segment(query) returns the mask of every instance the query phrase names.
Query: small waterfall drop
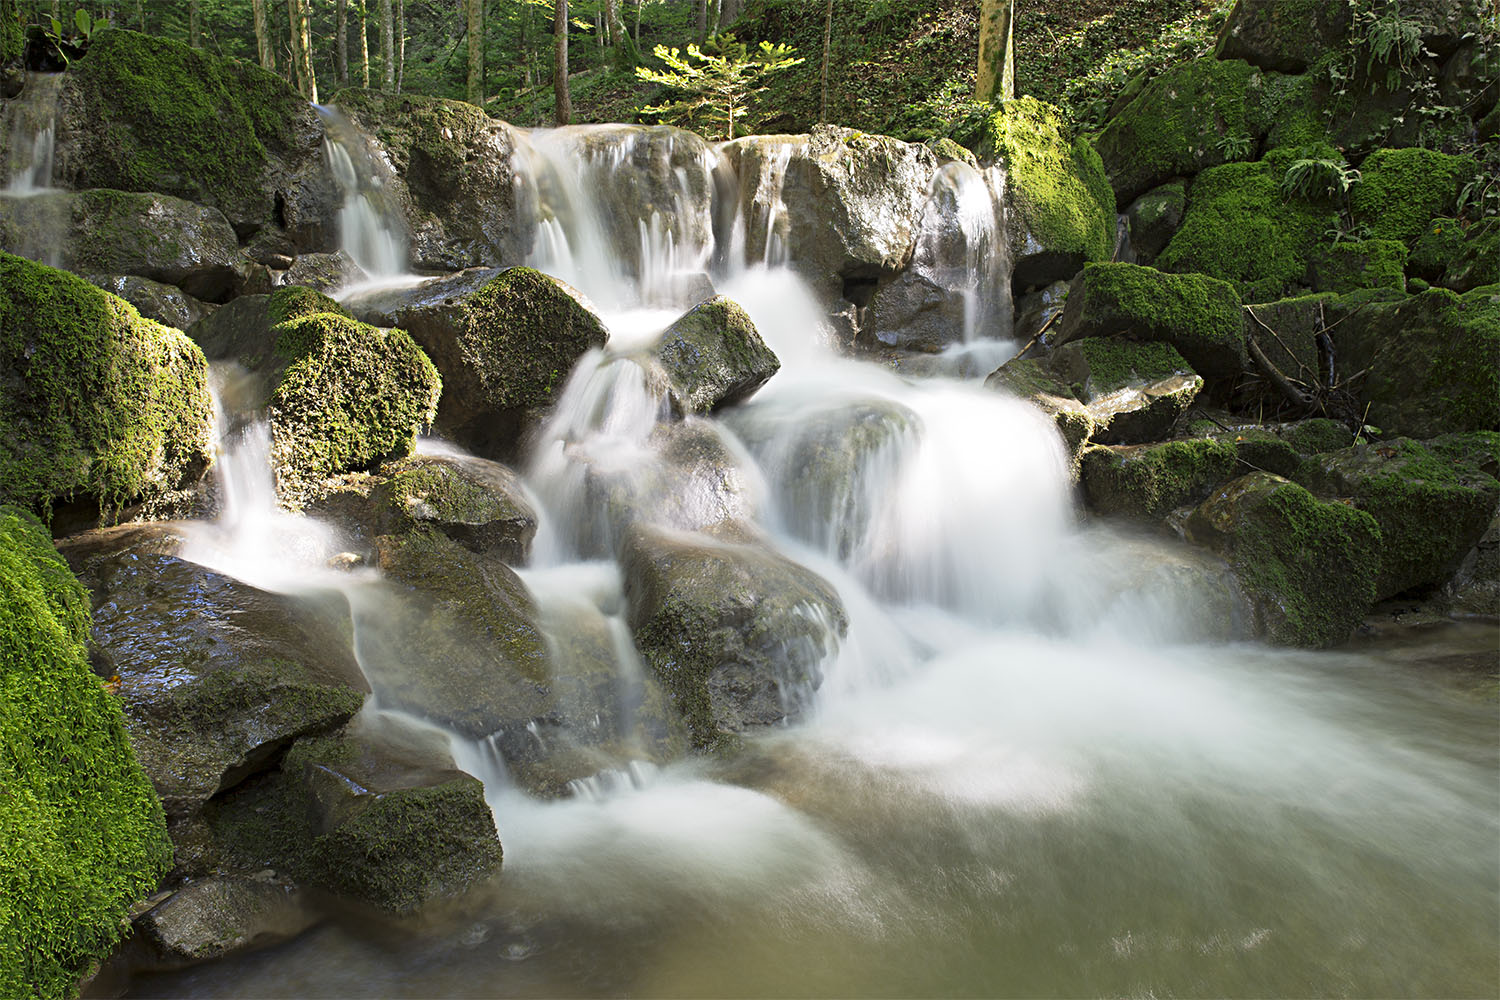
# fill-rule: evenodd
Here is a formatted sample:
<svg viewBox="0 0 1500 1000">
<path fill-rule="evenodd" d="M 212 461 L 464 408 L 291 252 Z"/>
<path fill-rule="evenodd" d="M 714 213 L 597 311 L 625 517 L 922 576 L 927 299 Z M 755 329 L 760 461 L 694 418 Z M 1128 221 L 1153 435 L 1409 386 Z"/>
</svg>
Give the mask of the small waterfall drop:
<svg viewBox="0 0 1500 1000">
<path fill-rule="evenodd" d="M 19 96 L 7 102 L 5 112 L 8 146 L 7 181 L 4 194 L 11 197 L 26 197 L 51 191 L 55 148 L 56 118 L 64 77 L 62 73 L 27 73 L 25 88 Z"/>
<path fill-rule="evenodd" d="M 360 131 L 336 107 L 315 105 L 325 127 L 324 149 L 330 168 L 343 196 L 343 203 L 338 214 L 341 248 L 367 276 L 369 285 L 393 284 L 408 276 L 407 237 L 392 183 L 393 171 Z"/>
</svg>

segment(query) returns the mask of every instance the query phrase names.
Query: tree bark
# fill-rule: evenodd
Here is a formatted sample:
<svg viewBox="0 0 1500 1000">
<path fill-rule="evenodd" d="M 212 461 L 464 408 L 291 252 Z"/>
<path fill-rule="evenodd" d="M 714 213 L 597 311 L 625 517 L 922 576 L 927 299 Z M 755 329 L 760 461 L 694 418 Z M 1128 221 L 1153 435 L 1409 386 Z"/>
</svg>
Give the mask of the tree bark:
<svg viewBox="0 0 1500 1000">
<path fill-rule="evenodd" d="M 395 91 L 395 57 L 393 0 L 381 0 L 381 28 L 382 90 L 388 93 Z"/>
<path fill-rule="evenodd" d="M 371 63 L 370 59 L 368 21 L 366 6 L 367 0 L 363 1 L 360 8 L 359 18 L 361 37 L 362 85 L 366 90 L 371 87 Z"/>
<path fill-rule="evenodd" d="M 300 45 L 302 34 L 299 23 L 300 5 L 300 0 L 287 0 L 287 7 L 290 35 L 291 62 L 295 73 L 297 89 L 305 98 L 308 94 L 308 90 L 303 59 L 300 50 Z"/>
<path fill-rule="evenodd" d="M 484 7 L 483 0 L 465 0 L 468 55 L 467 99 L 469 103 L 483 107 L 482 85 L 483 81 L 483 57 Z"/>
<path fill-rule="evenodd" d="M 828 84 L 830 64 L 831 44 L 831 35 L 834 7 L 834 0 L 828 0 L 826 7 L 820 80 L 821 89 L 820 104 L 820 122 L 825 123 L 829 122 L 828 111 Z"/>
<path fill-rule="evenodd" d="M 696 12 L 696 37 L 698 44 L 702 45 L 706 41 L 708 18 L 708 0 L 695 0 Z"/>
<path fill-rule="evenodd" d="M 606 24 L 608 31 L 608 42 L 611 47 L 619 46 L 622 40 L 623 30 L 620 19 L 618 0 L 606 0 L 604 9 Z"/>
<path fill-rule="evenodd" d="M 269 34 L 267 19 L 266 0 L 253 0 L 253 12 L 259 62 L 262 68 L 270 72 L 275 72 L 275 56 L 274 47 Z"/>
<path fill-rule="evenodd" d="M 634 32 L 634 42 L 639 46 L 642 11 L 645 4 L 646 0 L 636 0 Z"/>
<path fill-rule="evenodd" d="M 976 82 L 975 99 L 982 102 L 995 103 L 1015 98 L 1013 36 L 1014 0 L 983 0 L 980 24 L 980 43 Z"/>
<path fill-rule="evenodd" d="M 337 84 L 341 86 L 348 86 L 350 80 L 349 75 L 348 52 L 348 33 L 347 0 L 337 0 L 336 9 L 336 19 L 335 76 Z"/>
<path fill-rule="evenodd" d="M 305 0 L 288 0 L 289 23 L 292 54 L 299 92 L 310 101 L 316 103 L 318 98 L 316 82 L 311 61 L 311 40 L 309 19 Z"/>
<path fill-rule="evenodd" d="M 136 0 L 136 16 L 137 30 L 143 33 L 147 32 L 143 0 Z"/>
<path fill-rule="evenodd" d="M 708 0 L 709 7 L 708 30 L 708 36 L 716 35 L 719 31 L 721 12 L 721 0 Z"/>
<path fill-rule="evenodd" d="M 190 0 L 189 9 L 188 44 L 195 49 L 201 48 L 201 13 L 199 0 Z"/>
<path fill-rule="evenodd" d="M 401 93 L 404 83 L 404 59 L 406 35 L 405 8 L 406 0 L 396 0 L 396 33 L 395 37 L 396 53 L 396 72 L 395 93 Z"/>
<path fill-rule="evenodd" d="M 568 79 L 568 0 L 554 0 L 555 13 L 554 24 L 554 71 L 555 123 L 559 126 L 568 125 L 571 120 L 571 104 Z"/>
</svg>

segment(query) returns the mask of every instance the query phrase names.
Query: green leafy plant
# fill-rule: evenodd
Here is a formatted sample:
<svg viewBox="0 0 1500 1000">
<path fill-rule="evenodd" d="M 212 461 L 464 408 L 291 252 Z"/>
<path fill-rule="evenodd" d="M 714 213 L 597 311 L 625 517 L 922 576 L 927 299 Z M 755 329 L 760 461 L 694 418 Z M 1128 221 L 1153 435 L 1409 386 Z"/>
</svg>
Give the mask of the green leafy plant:
<svg viewBox="0 0 1500 1000">
<path fill-rule="evenodd" d="M 1356 48 L 1363 57 L 1365 72 L 1373 80 L 1383 71 L 1385 88 L 1392 91 L 1398 87 L 1403 76 L 1410 75 L 1421 57 L 1430 54 L 1422 44 L 1422 22 L 1404 16 L 1399 3 L 1390 3 L 1377 11 L 1358 5 L 1355 12 L 1356 26 L 1354 37 Z"/>
<path fill-rule="evenodd" d="M 1235 161 L 1247 159 L 1250 155 L 1253 147 L 1253 141 L 1248 134 L 1229 134 L 1222 136 L 1215 144 L 1216 148 L 1227 161 Z"/>
<path fill-rule="evenodd" d="M 1308 200 L 1337 199 L 1345 197 L 1360 177 L 1360 172 L 1343 161 L 1324 158 L 1302 158 L 1294 161 L 1287 169 L 1280 184 L 1283 196 L 1289 200 L 1298 197 Z"/>
<path fill-rule="evenodd" d="M 1372 233 L 1369 227 L 1363 224 L 1354 224 L 1345 219 L 1340 219 L 1335 225 L 1324 231 L 1323 236 L 1329 240 L 1330 244 L 1336 246 L 1342 242 L 1359 242 L 1371 238 Z"/>
<path fill-rule="evenodd" d="M 642 66 L 635 69 L 637 78 L 665 86 L 683 93 L 677 100 L 638 108 L 640 114 L 654 116 L 668 123 L 700 128 L 710 138 L 733 138 L 739 134 L 746 134 L 753 123 L 747 117 L 746 103 L 753 96 L 766 90 L 761 81 L 768 75 L 803 62 L 789 46 L 760 41 L 754 50 L 727 34 L 714 37 L 705 50 L 696 45 L 689 45 L 685 55 L 678 49 L 657 44 L 653 54 L 667 66 L 664 71 Z"/>
</svg>

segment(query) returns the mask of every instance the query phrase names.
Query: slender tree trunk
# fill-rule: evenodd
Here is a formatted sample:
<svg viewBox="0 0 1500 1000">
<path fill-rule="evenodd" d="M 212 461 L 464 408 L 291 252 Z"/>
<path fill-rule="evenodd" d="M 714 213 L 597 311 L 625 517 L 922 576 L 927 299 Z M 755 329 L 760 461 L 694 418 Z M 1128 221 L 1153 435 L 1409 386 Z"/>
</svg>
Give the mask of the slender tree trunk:
<svg viewBox="0 0 1500 1000">
<path fill-rule="evenodd" d="M 201 47 L 201 12 L 198 0 L 190 0 L 189 9 L 188 43 L 190 47 L 197 49 Z"/>
<path fill-rule="evenodd" d="M 299 22 L 300 0 L 286 0 L 290 33 L 290 56 L 296 79 L 296 88 L 305 98 L 309 92 L 305 73 L 304 61 L 299 50 L 302 34 Z"/>
<path fill-rule="evenodd" d="M 388 93 L 393 92 L 395 84 L 394 46 L 394 13 L 393 0 L 380 0 L 381 4 L 380 17 L 382 76 L 382 90 Z"/>
<path fill-rule="evenodd" d="M 306 95 L 310 101 L 316 104 L 319 100 L 318 90 L 312 56 L 311 16 L 307 5 L 309 0 L 295 0 L 297 8 L 300 33 L 299 52 L 303 65 L 303 71 L 307 84 Z"/>
<path fill-rule="evenodd" d="M 143 0 L 136 0 L 135 8 L 136 10 L 136 16 L 137 30 L 143 33 L 146 33 L 146 24 Z"/>
<path fill-rule="evenodd" d="M 253 12 L 259 62 L 262 68 L 270 72 L 275 72 L 275 56 L 273 44 L 269 34 L 267 19 L 266 0 L 253 0 Z"/>
<path fill-rule="evenodd" d="M 529 88 L 535 85 L 535 78 L 532 51 L 532 5 L 528 3 L 523 5 L 520 28 L 520 45 L 523 61 L 524 83 L 525 87 Z"/>
<path fill-rule="evenodd" d="M 708 0 L 695 0 L 696 14 L 696 40 L 700 45 L 706 42 L 708 21 Z"/>
<path fill-rule="evenodd" d="M 365 89 L 369 89 L 371 84 L 371 67 L 367 10 L 365 4 L 368 0 L 361 4 L 359 16 L 360 28 L 362 71 L 362 85 Z"/>
<path fill-rule="evenodd" d="M 634 40 L 638 48 L 639 45 L 641 21 L 642 13 L 646 0 L 636 0 L 634 32 Z"/>
<path fill-rule="evenodd" d="M 604 12 L 608 33 L 608 42 L 611 47 L 616 47 L 621 44 L 623 32 L 619 12 L 618 0 L 605 0 Z"/>
<path fill-rule="evenodd" d="M 348 86 L 350 81 L 349 76 L 348 49 L 348 23 L 347 0 L 337 0 L 336 9 L 336 38 L 335 57 L 336 61 L 335 74 L 336 81 L 339 86 Z"/>
<path fill-rule="evenodd" d="M 399 93 L 403 90 L 404 78 L 404 59 L 406 35 L 405 8 L 406 0 L 396 0 L 397 4 L 396 11 L 396 68 L 397 66 L 395 92 Z"/>
<path fill-rule="evenodd" d="M 820 122 L 825 123 L 829 122 L 828 109 L 828 87 L 831 47 L 831 36 L 834 7 L 834 0 L 828 0 L 826 7 L 820 79 L 821 90 L 820 105 Z"/>
<path fill-rule="evenodd" d="M 465 0 L 468 53 L 467 99 L 469 103 L 483 107 L 483 27 L 484 7 L 483 0 Z"/>
<path fill-rule="evenodd" d="M 976 82 L 975 99 L 982 102 L 997 103 L 1015 98 L 1013 34 L 1014 0 L 983 0 L 980 24 L 980 46 Z"/>
<path fill-rule="evenodd" d="M 571 120 L 571 104 L 568 79 L 568 0 L 554 0 L 555 13 L 554 24 L 554 69 L 555 123 L 559 126 L 568 125 Z"/>
<path fill-rule="evenodd" d="M 708 36 L 716 35 L 719 31 L 721 14 L 721 0 L 708 0 L 709 6 L 709 11 Z"/>
</svg>

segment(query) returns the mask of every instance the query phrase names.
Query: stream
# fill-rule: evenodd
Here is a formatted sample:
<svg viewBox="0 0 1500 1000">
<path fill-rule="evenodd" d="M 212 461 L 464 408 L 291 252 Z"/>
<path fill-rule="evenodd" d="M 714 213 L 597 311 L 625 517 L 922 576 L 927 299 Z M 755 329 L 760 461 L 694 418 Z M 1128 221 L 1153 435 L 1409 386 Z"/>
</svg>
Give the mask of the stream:
<svg viewBox="0 0 1500 1000">
<path fill-rule="evenodd" d="M 641 491 L 636 517 L 688 532 L 726 502 L 743 511 L 770 547 L 828 580 L 848 612 L 847 635 L 827 630 L 821 683 L 798 722 L 748 733 L 739 752 L 657 766 L 627 758 L 552 802 L 520 792 L 484 743 L 446 733 L 456 764 L 483 780 L 506 856 L 498 881 L 407 923 L 342 912 L 287 944 L 209 965 L 135 978 L 129 995 L 170 997 L 403 996 L 1487 996 L 1500 980 L 1500 795 L 1493 624 L 1460 624 L 1318 654 L 1245 642 L 1232 577 L 1182 544 L 1083 521 L 1076 510 L 1064 449 L 1051 423 L 1025 402 L 982 388 L 982 376 L 1012 354 L 1002 177 L 952 163 L 938 173 L 916 246 L 927 278 L 952 297 L 966 336 L 918 369 L 842 357 L 789 243 L 773 156 L 753 198 L 726 209 L 723 151 L 675 129 L 599 126 L 528 133 L 518 156 L 539 231 L 531 264 L 580 288 L 610 327 L 610 346 L 582 358 L 521 471 L 541 522 L 531 564 L 519 571 L 556 638 L 585 620 L 613 630 L 622 691 L 643 668 L 630 645 L 611 527 L 588 500 L 586 473 L 637 478 L 669 461 L 651 433 L 668 415 L 633 358 L 694 301 L 705 280 L 746 308 L 783 368 L 754 398 L 702 423 L 735 461 L 663 494 Z M 397 643 L 379 641 L 384 596 L 372 571 L 340 575 L 322 567 L 340 541 L 320 525 L 277 512 L 255 426 L 229 439 L 227 510 L 183 555 L 272 590 L 340 588 L 354 609 L 357 653 L 375 692 L 359 724 L 417 731 L 432 724 L 380 708 L 381 678 L 402 670 Z M 350 251 L 377 284 L 409 282 L 397 231 L 379 226 L 357 156 L 337 147 Z M 842 475 L 809 478 L 806 455 L 837 440 Z"/>
</svg>

